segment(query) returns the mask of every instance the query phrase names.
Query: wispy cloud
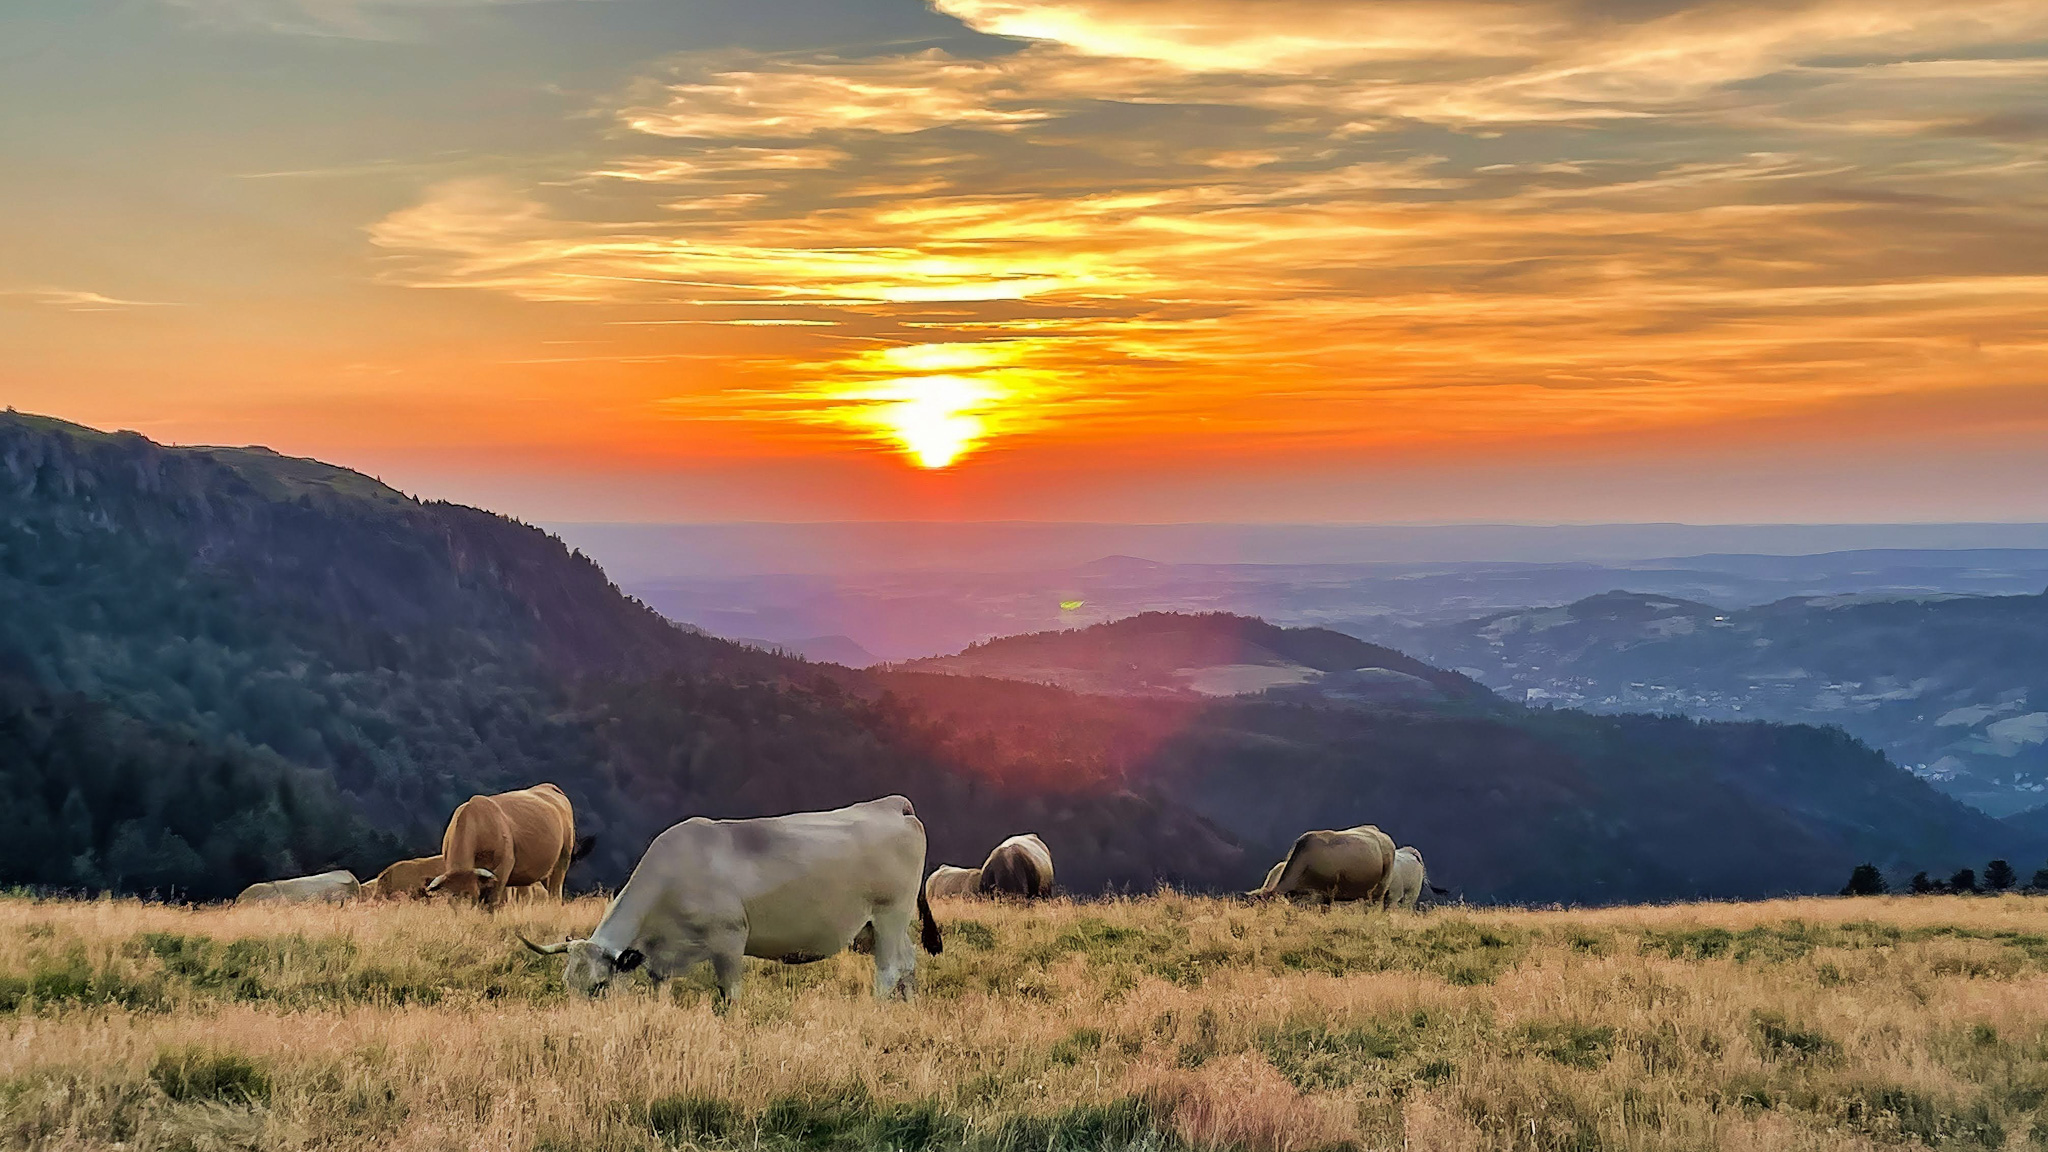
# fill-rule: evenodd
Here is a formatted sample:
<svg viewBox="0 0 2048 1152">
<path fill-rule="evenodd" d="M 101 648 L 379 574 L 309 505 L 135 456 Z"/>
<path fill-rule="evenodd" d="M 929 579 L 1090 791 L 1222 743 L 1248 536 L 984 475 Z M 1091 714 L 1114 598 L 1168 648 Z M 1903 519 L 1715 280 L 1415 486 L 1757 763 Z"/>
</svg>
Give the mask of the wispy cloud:
<svg viewBox="0 0 2048 1152">
<path fill-rule="evenodd" d="M 936 466 L 1001 443 L 1183 432 L 1210 423 L 1242 436 L 1368 446 L 1661 425 L 1854 395 L 2039 381 L 2048 371 L 2048 283 L 2011 238 L 2041 231 L 2044 154 L 2027 118 L 2048 81 L 2041 54 L 2013 48 L 2048 39 L 2048 9 L 2034 2 L 1570 3 L 1382 4 L 1351 0 L 936 0 L 973 29 L 1025 41 L 982 58 L 946 54 L 679 59 L 610 108 L 619 156 L 543 185 L 488 178 L 445 182 L 371 227 L 393 284 L 483 290 L 626 311 L 620 323 L 790 328 L 781 343 L 746 366 L 747 386 L 678 398 L 677 411 L 848 433 Z"/>
<path fill-rule="evenodd" d="M 9 298 L 26 304 L 77 312 L 116 311 L 139 308 L 172 307 L 181 306 L 174 302 L 125 299 L 96 292 L 52 287 L 37 287 L 10 290 L 0 289 L 0 300 Z"/>
<path fill-rule="evenodd" d="M 417 31 L 416 17 L 433 11 L 548 2 L 557 0 L 159 0 L 203 23 L 228 30 L 369 40 L 407 39 Z"/>
</svg>

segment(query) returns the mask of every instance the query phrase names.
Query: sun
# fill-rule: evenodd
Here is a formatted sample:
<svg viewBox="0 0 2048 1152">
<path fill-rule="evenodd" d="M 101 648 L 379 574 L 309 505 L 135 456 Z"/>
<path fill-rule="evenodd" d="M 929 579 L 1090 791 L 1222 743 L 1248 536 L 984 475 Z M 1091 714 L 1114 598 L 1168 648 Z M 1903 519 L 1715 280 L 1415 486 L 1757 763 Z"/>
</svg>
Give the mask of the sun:
<svg viewBox="0 0 2048 1152">
<path fill-rule="evenodd" d="M 895 441 L 919 467 L 934 470 L 946 468 L 979 445 L 989 434 L 988 412 L 1002 398 L 1002 390 L 990 381 L 951 374 L 900 378 L 882 382 L 877 393 L 884 400 L 869 410 L 869 417 L 879 430 Z"/>
</svg>

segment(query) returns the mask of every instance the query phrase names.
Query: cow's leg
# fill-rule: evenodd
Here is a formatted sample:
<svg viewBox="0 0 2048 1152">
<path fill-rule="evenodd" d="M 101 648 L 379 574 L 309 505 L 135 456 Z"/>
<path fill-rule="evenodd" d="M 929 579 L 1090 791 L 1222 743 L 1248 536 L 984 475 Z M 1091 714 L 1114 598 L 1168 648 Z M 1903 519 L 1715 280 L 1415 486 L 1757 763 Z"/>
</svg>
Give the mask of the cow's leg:
<svg viewBox="0 0 2048 1152">
<path fill-rule="evenodd" d="M 875 994 L 878 999 L 887 999 L 894 995 L 909 1000 L 914 992 L 917 947 L 910 933 L 914 905 L 906 903 L 893 907 L 877 909 L 871 921 L 874 934 Z"/>
<path fill-rule="evenodd" d="M 718 989 L 717 1008 L 728 1009 L 737 1003 L 744 972 L 743 948 L 744 940 L 730 948 L 717 948 L 710 953 L 710 960 Z"/>
<path fill-rule="evenodd" d="M 566 876 L 569 866 L 572 848 L 564 848 L 554 866 L 544 881 L 549 896 L 556 901 L 562 900 Z"/>
</svg>

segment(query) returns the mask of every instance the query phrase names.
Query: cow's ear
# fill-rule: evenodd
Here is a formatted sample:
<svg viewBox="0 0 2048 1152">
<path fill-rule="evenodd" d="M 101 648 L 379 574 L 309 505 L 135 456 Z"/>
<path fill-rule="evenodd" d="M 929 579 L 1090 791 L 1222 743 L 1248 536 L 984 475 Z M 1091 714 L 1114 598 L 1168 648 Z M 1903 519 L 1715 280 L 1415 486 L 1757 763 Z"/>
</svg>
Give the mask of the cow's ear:
<svg viewBox="0 0 2048 1152">
<path fill-rule="evenodd" d="M 615 960 L 613 966 L 616 971 L 623 972 L 629 972 L 641 966 L 647 957 L 640 950 L 630 948 L 621 952 Z"/>
</svg>

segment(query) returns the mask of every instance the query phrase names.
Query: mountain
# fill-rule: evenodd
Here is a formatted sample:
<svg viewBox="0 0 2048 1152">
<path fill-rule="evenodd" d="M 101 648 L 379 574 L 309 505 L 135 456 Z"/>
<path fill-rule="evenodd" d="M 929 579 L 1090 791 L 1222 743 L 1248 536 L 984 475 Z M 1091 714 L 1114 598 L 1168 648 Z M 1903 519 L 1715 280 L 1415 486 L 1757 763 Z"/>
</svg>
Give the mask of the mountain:
<svg viewBox="0 0 2048 1152">
<path fill-rule="evenodd" d="M 175 448 L 10 411 L 0 426 L 0 746 L 19 753 L 0 762 L 0 827 L 48 827 L 48 837 L 0 841 L 0 883 L 175 888 L 201 896 L 223 896 L 256 879 L 337 864 L 372 870 L 399 853 L 433 850 L 448 812 L 468 795 L 553 780 L 567 790 L 600 847 L 577 879 L 619 884 L 653 834 L 688 815 L 737 816 L 836 805 L 897 791 L 913 797 L 930 828 L 935 856 L 978 859 L 1028 806 L 1048 836 L 1069 844 L 1061 868 L 1077 886 L 1235 883 L 1244 849 L 1188 811 L 1124 788 L 1110 795 L 1040 788 L 1025 797 L 925 753 L 923 720 L 855 678 L 842 683 L 815 666 L 679 628 L 616 590 L 594 564 L 537 529 L 462 505 L 418 501 L 351 471 L 258 449 Z M 1097 852 L 1104 822 L 1146 830 Z M 179 843 L 123 841 L 179 828 Z M 217 783 L 196 791 L 171 786 L 194 775 Z M 116 866 L 149 857 L 161 867 Z"/>
<path fill-rule="evenodd" d="M 1948 794 L 1999 816 L 2041 804 L 2048 796 L 2048 596 L 1800 597 L 1745 609 L 1727 609 L 1671 597 L 1616 591 L 1557 608 L 1498 613 L 1451 625 L 1401 631 L 1401 641 L 1430 659 L 1457 668 L 1513 698 L 1605 712 L 1662 711 L 1711 718 L 1743 718 L 1836 725 L 1881 749 Z"/>
<path fill-rule="evenodd" d="M 905 662 L 903 669 L 1037 682 L 1085 693 L 1133 696 L 1225 697 L 1277 692 L 1327 699 L 1432 702 L 1475 699 L 1489 694 L 1465 676 L 1435 668 L 1396 651 L 1322 628 L 1284 628 L 1256 619 L 1224 613 L 1193 614 L 1150 612 L 1083 628 L 1006 637 L 975 644 L 955 655 Z"/>
<path fill-rule="evenodd" d="M 0 882 L 226 895 L 253 879 L 340 864 L 360 869 L 436 845 L 446 813 L 469 794 L 552 780 L 566 789 L 601 846 L 574 882 L 619 883 L 653 834 L 687 815 L 742 816 L 832 806 L 896 791 L 911 796 L 929 831 L 933 862 L 975 863 L 1002 835 L 1036 830 L 1055 848 L 1063 881 L 1078 893 L 1172 882 L 1208 890 L 1251 887 L 1300 830 L 1372 820 L 1428 852 L 1435 871 L 1474 899 L 1609 901 L 1834 889 L 1864 859 L 1896 872 L 2032 858 L 2040 839 L 1962 808 L 1835 730 L 1532 710 L 1491 697 L 1462 676 L 1336 634 L 1220 617 L 1148 617 L 1081 633 L 985 645 L 1098 676 L 1120 696 L 917 667 L 857 671 L 750 648 L 674 625 L 614 588 L 596 565 L 540 530 L 469 507 L 413 499 L 354 472 L 257 449 L 177 448 L 9 412 L 0 419 L 0 800 Z M 1245 697 L 1204 695 L 1182 669 L 1283 670 L 1303 683 Z"/>
<path fill-rule="evenodd" d="M 838 664 L 850 668 L 864 668 L 878 662 L 874 654 L 844 635 L 830 635 L 783 641 L 776 641 L 747 637 L 734 637 L 735 642 L 763 650 L 812 662 Z"/>
</svg>

